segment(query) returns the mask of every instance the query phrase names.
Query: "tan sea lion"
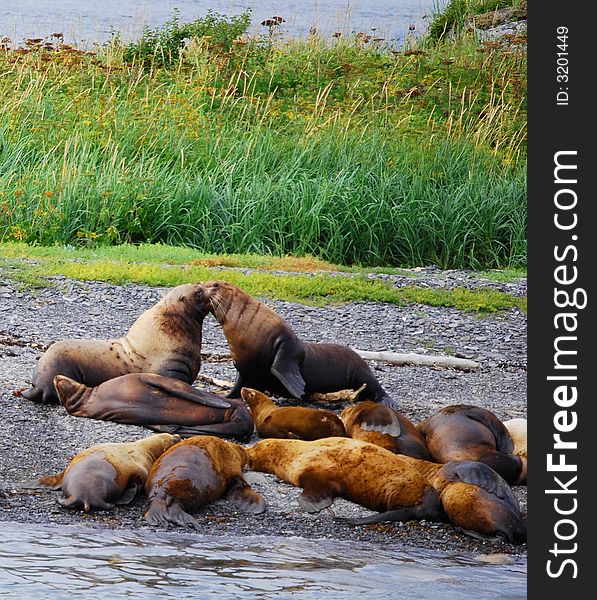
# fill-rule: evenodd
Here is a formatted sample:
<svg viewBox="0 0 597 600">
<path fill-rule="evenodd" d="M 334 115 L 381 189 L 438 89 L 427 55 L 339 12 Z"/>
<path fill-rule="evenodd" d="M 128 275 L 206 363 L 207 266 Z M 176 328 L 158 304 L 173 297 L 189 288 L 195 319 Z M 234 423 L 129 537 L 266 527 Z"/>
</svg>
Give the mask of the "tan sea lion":
<svg viewBox="0 0 597 600">
<path fill-rule="evenodd" d="M 56 375 L 65 375 L 92 387 L 110 379 L 129 373 L 150 372 L 192 383 L 196 377 L 201 365 L 200 351 L 202 338 L 202 322 L 208 311 L 200 285 L 186 284 L 174 288 L 156 304 L 144 312 L 133 324 L 126 335 L 118 339 L 104 340 L 73 339 L 60 341 L 52 344 L 39 360 L 34 370 L 32 387 L 22 393 L 23 397 L 36 402 L 58 402 L 53 380 Z"/>
<path fill-rule="evenodd" d="M 334 437 L 312 441 L 269 439 L 259 441 L 247 450 L 250 469 L 273 474 L 287 482 L 304 489 L 299 498 L 299 505 L 307 512 L 318 512 L 331 505 L 334 498 L 338 496 L 380 513 L 374 516 L 381 520 L 439 519 L 442 515 L 438 495 L 422 474 L 400 456 L 376 445 L 348 438 Z"/>
<path fill-rule="evenodd" d="M 513 454 L 519 456 L 526 461 L 527 459 L 527 420 L 522 418 L 515 418 L 505 421 L 504 420 L 504 425 L 510 434 L 514 445 Z"/>
<path fill-rule="evenodd" d="M 360 396 L 395 408 L 395 402 L 382 387 L 364 360 L 351 348 L 337 344 L 303 342 L 283 319 L 269 307 L 250 296 L 238 287 L 223 281 L 207 282 L 202 286 L 207 300 L 211 302 L 211 311 L 222 326 L 238 373 L 236 382 L 228 397 L 239 397 L 242 386 L 264 392 L 268 391 L 277 396 L 300 399 L 315 393 L 325 393 L 348 389 L 357 389 L 366 384 Z"/>
<path fill-rule="evenodd" d="M 453 460 L 467 460 L 483 462 L 491 467 L 511 485 L 526 484 L 527 474 L 527 460 L 513 454 L 514 445 L 511 436 L 502 422 L 492 412 L 479 407 L 468 405 L 452 405 L 442 409 L 418 425 L 418 429 L 424 437 L 429 451 L 434 461 L 440 463 L 446 463 Z"/>
<path fill-rule="evenodd" d="M 414 424 L 401 413 L 381 404 L 369 401 L 365 401 L 344 409 L 340 416 L 349 437 L 372 443 L 382 447 L 396 454 L 402 454 L 421 459 L 430 460 L 431 458 L 423 437 Z"/>
<path fill-rule="evenodd" d="M 262 438 L 276 438 L 299 439 L 309 441 L 327 437 L 345 437 L 346 433 L 343 423 L 336 414 L 328 410 L 294 406 L 282 407 L 278 406 L 267 396 L 259 391 L 243 387 L 241 391 L 242 398 L 249 406 L 258 435 Z"/>
<path fill-rule="evenodd" d="M 527 535 L 526 519 L 522 514 L 518 503 L 507 482 L 490 467 L 483 463 L 472 461 L 451 461 L 445 464 L 439 464 L 423 460 L 411 459 L 410 463 L 423 474 L 438 492 L 443 509 L 450 521 L 461 528 L 467 533 L 473 532 L 488 536 L 504 536 L 512 543 L 526 543 Z"/>
<path fill-rule="evenodd" d="M 53 489 L 62 489 L 64 498 L 58 501 L 64 508 L 81 508 L 86 512 L 92 510 L 111 510 L 117 504 L 127 504 L 132 501 L 138 490 L 142 488 L 152 465 L 161 454 L 180 440 L 179 436 L 161 433 L 133 442 L 100 444 L 82 451 L 73 458 L 65 470 L 56 475 L 43 477 L 38 480 L 38 484 Z"/>
<path fill-rule="evenodd" d="M 133 373 L 108 380 L 95 387 L 88 387 L 70 378 L 60 375 L 55 377 L 54 382 L 60 401 L 70 415 L 144 426 L 156 431 L 174 433 L 184 437 L 203 434 L 223 435 L 243 439 L 251 436 L 254 428 L 250 412 L 241 400 L 224 398 L 206 390 L 200 390 L 182 381 L 150 373 Z"/>
<path fill-rule="evenodd" d="M 224 496 L 243 511 L 254 514 L 262 513 L 266 507 L 262 496 L 253 490 L 244 479 L 242 471 L 247 462 L 247 456 L 244 448 L 236 444 L 211 436 L 195 436 L 181 442 L 162 455 L 154 464 L 148 476 L 145 486 L 145 491 L 148 498 L 148 507 L 144 516 L 151 525 L 166 525 L 170 523 L 178 525 L 199 528 L 200 523 L 192 514 L 197 512 L 200 508 Z"/>
</svg>

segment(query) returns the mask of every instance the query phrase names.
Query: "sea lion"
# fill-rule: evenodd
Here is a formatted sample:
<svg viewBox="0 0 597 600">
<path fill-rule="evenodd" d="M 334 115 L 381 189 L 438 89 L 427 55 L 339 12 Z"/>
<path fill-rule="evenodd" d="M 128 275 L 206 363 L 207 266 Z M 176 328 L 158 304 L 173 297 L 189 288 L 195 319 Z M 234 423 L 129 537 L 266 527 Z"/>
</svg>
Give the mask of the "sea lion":
<svg viewBox="0 0 597 600">
<path fill-rule="evenodd" d="M 151 525 L 166 525 L 170 523 L 178 525 L 199 528 L 200 522 L 191 514 L 196 512 L 202 507 L 224 496 L 243 511 L 254 514 L 262 513 L 266 507 L 262 496 L 253 490 L 243 478 L 242 471 L 247 462 L 247 456 L 244 448 L 234 443 L 228 442 L 212 436 L 195 436 L 181 442 L 162 455 L 152 467 L 145 484 L 145 491 L 148 498 L 148 506 L 144 516 Z"/>
<path fill-rule="evenodd" d="M 372 443 L 382 447 L 396 454 L 402 454 L 421 459 L 430 460 L 431 458 L 423 437 L 414 424 L 401 413 L 381 404 L 369 401 L 365 401 L 344 409 L 340 416 L 349 437 Z"/>
<path fill-rule="evenodd" d="M 434 461 L 440 463 L 446 463 L 453 460 L 469 460 L 482 462 L 490 466 L 511 485 L 519 485 L 526 484 L 527 472 L 527 460 L 512 454 L 514 446 L 511 436 L 505 426 L 492 412 L 479 407 L 468 405 L 452 405 L 442 409 L 418 425 L 418 429 L 424 437 L 429 451 Z"/>
<path fill-rule="evenodd" d="M 364 360 L 351 348 L 337 344 L 303 342 L 283 319 L 269 307 L 250 296 L 238 287 L 223 281 L 214 281 L 203 284 L 202 288 L 206 298 L 211 304 L 211 311 L 223 328 L 238 375 L 234 386 L 228 397 L 239 397 L 243 386 L 264 392 L 268 391 L 277 396 L 300 399 L 315 393 L 325 393 L 348 389 L 357 389 L 367 384 L 360 397 L 395 407 L 395 402 L 381 386 Z"/>
<path fill-rule="evenodd" d="M 138 490 L 142 488 L 152 465 L 163 452 L 180 441 L 180 437 L 163 432 L 134 442 L 100 444 L 84 450 L 75 456 L 64 471 L 56 475 L 43 477 L 38 480 L 37 484 L 55 489 L 62 489 L 64 497 L 57 502 L 65 508 L 81 508 L 86 512 L 92 510 L 111 510 L 117 504 L 127 504 L 132 501 Z"/>
<path fill-rule="evenodd" d="M 208 312 L 200 285 L 186 284 L 174 288 L 156 304 L 140 315 L 124 337 L 118 339 L 98 340 L 73 339 L 60 341 L 52 344 L 39 360 L 34 370 L 32 387 L 22 392 L 23 397 L 36 402 L 59 402 L 52 380 L 57 374 L 65 375 L 92 387 L 110 379 L 129 373 L 142 372 L 151 372 L 191 383 L 195 380 L 201 364 L 202 323 Z"/>
<path fill-rule="evenodd" d="M 318 512 L 331 505 L 335 497 L 339 496 L 372 510 L 381 511 L 376 517 L 380 520 L 389 519 L 403 521 L 414 519 L 425 519 L 436 520 L 442 516 L 438 494 L 420 472 L 401 457 L 379 446 L 351 438 L 333 437 L 312 441 L 268 439 L 260 441 L 247 449 L 250 469 L 273 474 L 287 482 L 304 489 L 298 500 L 300 505 L 306 512 Z"/>
<path fill-rule="evenodd" d="M 510 543 L 526 543 L 527 535 L 526 520 L 510 487 L 503 478 L 490 467 L 483 463 L 474 461 L 451 461 L 443 465 L 427 461 L 412 459 L 410 463 L 423 474 L 439 494 L 443 509 L 450 521 L 461 528 L 467 533 L 475 532 L 487 536 L 505 536 Z"/>
<path fill-rule="evenodd" d="M 527 420 L 522 418 L 515 418 L 503 422 L 513 441 L 514 447 L 512 454 L 519 456 L 526 461 L 527 459 Z"/>
<path fill-rule="evenodd" d="M 249 411 L 241 400 L 226 399 L 211 392 L 197 389 L 185 382 L 151 373 L 133 373 L 108 380 L 95 387 L 89 387 L 63 375 L 56 375 L 54 382 L 60 401 L 70 415 L 144 426 L 155 431 L 176 433 L 183 437 L 204 434 L 224 435 L 243 439 L 251 436 L 253 432 L 253 420 Z"/>
<path fill-rule="evenodd" d="M 277 438 L 298 439 L 310 441 L 327 437 L 345 437 L 346 433 L 343 423 L 336 414 L 328 410 L 289 406 L 290 407 L 281 407 L 277 405 L 267 396 L 259 391 L 244 387 L 240 390 L 242 398 L 249 406 L 258 435 L 262 438 Z"/>
</svg>

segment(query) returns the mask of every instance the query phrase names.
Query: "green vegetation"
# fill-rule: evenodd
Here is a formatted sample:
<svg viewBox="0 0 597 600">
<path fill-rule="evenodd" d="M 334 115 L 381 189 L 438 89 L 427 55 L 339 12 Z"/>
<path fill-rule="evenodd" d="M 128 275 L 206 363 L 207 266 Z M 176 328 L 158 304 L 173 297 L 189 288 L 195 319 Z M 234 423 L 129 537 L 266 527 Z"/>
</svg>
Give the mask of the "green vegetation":
<svg viewBox="0 0 597 600">
<path fill-rule="evenodd" d="M 15 260 L 8 246 L 8 252 L 3 245 L 0 261 L 3 276 L 14 280 L 24 287 L 42 287 L 44 278 L 59 275 L 85 281 L 104 281 L 120 285 L 132 283 L 171 287 L 192 281 L 205 281 L 221 279 L 242 287 L 247 293 L 309 304 L 324 304 L 355 301 L 388 302 L 395 304 L 414 303 L 436 306 L 447 306 L 469 311 L 490 312 L 514 308 L 526 311 L 526 298 L 519 298 L 493 290 L 443 289 L 437 290 L 411 286 L 396 289 L 386 281 L 368 279 L 364 274 L 354 273 L 339 276 L 326 273 L 282 275 L 259 271 L 247 273 L 239 269 L 224 268 L 178 263 L 162 264 L 152 258 L 149 262 L 129 262 L 125 259 L 85 258 L 68 258 L 69 251 L 56 249 L 52 252 L 45 249 L 31 261 Z"/>
<path fill-rule="evenodd" d="M 198 36 L 180 52 L 180 36 L 186 27 L 175 19 L 162 30 L 147 30 L 143 40 L 125 47 L 116 40 L 94 55 L 67 47 L 37 45 L 0 51 L 0 241 L 22 241 L 36 245 L 69 244 L 78 248 L 143 242 L 192 247 L 208 255 L 312 256 L 335 264 L 403 267 L 433 264 L 448 268 L 518 268 L 526 264 L 526 55 L 499 44 L 485 47 L 466 35 L 451 43 L 394 50 L 363 35 L 326 41 L 316 35 L 302 41 L 284 41 L 272 34 L 255 40 L 239 35 L 246 22 L 211 15 L 193 24 Z"/>
<path fill-rule="evenodd" d="M 505 8 L 519 5 L 521 1 L 515 0 L 450 0 L 445 7 L 441 11 L 437 11 L 430 25 L 427 33 L 430 40 L 435 42 L 441 40 L 451 33 L 453 35 L 459 35 L 467 18 L 473 15 L 477 15 Z"/>
</svg>

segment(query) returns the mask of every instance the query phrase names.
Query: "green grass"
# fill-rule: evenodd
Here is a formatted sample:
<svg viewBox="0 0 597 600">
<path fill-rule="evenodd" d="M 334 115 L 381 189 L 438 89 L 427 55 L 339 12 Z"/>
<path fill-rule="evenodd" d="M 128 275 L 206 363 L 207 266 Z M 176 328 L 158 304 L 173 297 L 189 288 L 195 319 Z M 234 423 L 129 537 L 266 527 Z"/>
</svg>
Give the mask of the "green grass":
<svg viewBox="0 0 597 600">
<path fill-rule="evenodd" d="M 313 36 L 309 40 L 271 43 L 261 40 L 239 43 L 225 49 L 200 38 L 172 68 L 124 63 L 122 49 L 111 47 L 94 57 L 72 51 L 0 52 L 0 241 L 23 241 L 36 244 L 105 245 L 147 242 L 194 248 L 208 255 L 312 256 L 334 264 L 391 267 L 408 267 L 434 264 L 447 268 L 518 268 L 526 264 L 526 222 L 525 105 L 526 57 L 503 48 L 484 49 L 468 37 L 412 55 L 354 37 L 332 43 Z"/>
<path fill-rule="evenodd" d="M 113 250 L 100 249 L 95 257 L 92 250 L 80 253 L 58 248 L 29 248 L 21 244 L 3 244 L 0 248 L 0 267 L 5 277 L 16 280 L 21 286 L 31 285 L 38 288 L 46 277 L 60 275 L 79 280 L 104 281 L 119 285 L 138 283 L 157 286 L 172 287 L 183 283 L 222 279 L 239 286 L 251 294 L 310 304 L 323 304 L 356 301 L 374 301 L 398 304 L 412 303 L 456 308 L 469 311 L 490 312 L 514 308 L 526 311 L 526 300 L 492 290 L 444 289 L 435 290 L 413 286 L 394 288 L 386 281 L 369 279 L 362 273 L 349 273 L 345 276 L 332 275 L 323 271 L 313 275 L 305 275 L 299 272 L 292 275 L 278 275 L 262 271 L 247 273 L 240 269 L 227 269 L 193 264 L 195 258 L 181 254 L 164 264 L 166 248 L 157 248 L 155 253 L 149 252 L 150 260 L 145 262 L 138 259 L 150 249 L 142 248 L 138 256 L 132 247 L 117 248 Z M 120 249 L 120 257 L 105 258 L 112 250 L 116 255 Z M 243 268 L 243 258 L 238 256 L 239 267 Z M 247 257 L 248 264 L 253 257 Z"/>
</svg>

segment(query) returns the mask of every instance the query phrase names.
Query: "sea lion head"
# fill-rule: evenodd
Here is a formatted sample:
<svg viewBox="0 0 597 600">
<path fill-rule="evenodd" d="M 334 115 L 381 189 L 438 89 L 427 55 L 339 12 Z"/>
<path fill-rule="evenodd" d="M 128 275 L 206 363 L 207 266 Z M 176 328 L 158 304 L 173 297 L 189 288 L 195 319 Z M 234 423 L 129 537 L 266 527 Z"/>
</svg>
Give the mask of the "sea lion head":
<svg viewBox="0 0 597 600">
<path fill-rule="evenodd" d="M 248 405 L 252 412 L 256 410 L 261 404 L 270 405 L 275 405 L 272 401 L 268 396 L 257 390 L 251 388 L 243 387 L 241 390 L 241 396 L 245 403 Z"/>
<path fill-rule="evenodd" d="M 209 300 L 206 296 L 203 287 L 199 284 L 184 284 L 173 288 L 163 297 L 161 302 L 164 308 L 181 312 L 190 315 L 194 314 L 200 317 L 204 317 L 210 312 L 211 306 Z"/>
<path fill-rule="evenodd" d="M 241 301 L 244 306 L 251 298 L 238 287 L 225 281 L 217 280 L 204 283 L 198 285 L 208 304 L 208 309 L 221 324 L 226 321 L 228 313 L 233 304 Z"/>
</svg>

